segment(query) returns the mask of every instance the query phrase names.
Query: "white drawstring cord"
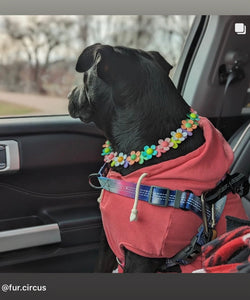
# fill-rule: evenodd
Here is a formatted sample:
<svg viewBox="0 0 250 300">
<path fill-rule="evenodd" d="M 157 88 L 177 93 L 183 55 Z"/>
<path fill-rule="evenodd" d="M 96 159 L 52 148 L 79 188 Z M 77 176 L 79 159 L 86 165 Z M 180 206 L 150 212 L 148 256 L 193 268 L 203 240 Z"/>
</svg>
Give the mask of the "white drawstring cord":
<svg viewBox="0 0 250 300">
<path fill-rule="evenodd" d="M 97 200 L 97 201 L 100 205 L 103 195 L 104 189 L 102 189 L 100 194 Z"/>
<path fill-rule="evenodd" d="M 135 198 L 134 204 L 132 209 L 131 211 L 130 218 L 130 222 L 135 221 L 137 220 L 137 216 L 138 212 L 137 208 L 138 202 L 139 192 L 142 179 L 148 175 L 147 173 L 143 173 L 138 180 L 136 187 Z"/>
</svg>

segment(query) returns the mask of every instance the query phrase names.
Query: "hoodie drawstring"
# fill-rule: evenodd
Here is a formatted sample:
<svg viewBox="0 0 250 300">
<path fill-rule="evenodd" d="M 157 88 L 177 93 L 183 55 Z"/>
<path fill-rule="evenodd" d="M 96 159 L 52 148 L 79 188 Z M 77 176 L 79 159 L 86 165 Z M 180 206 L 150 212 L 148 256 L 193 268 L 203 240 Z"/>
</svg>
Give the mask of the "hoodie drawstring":
<svg viewBox="0 0 250 300">
<path fill-rule="evenodd" d="M 130 216 L 130 222 L 135 221 L 137 220 L 137 216 L 138 212 L 137 208 L 138 202 L 139 192 L 142 179 L 148 175 L 147 173 L 143 173 L 139 178 L 136 186 L 135 196 L 133 208 L 132 208 Z"/>
</svg>

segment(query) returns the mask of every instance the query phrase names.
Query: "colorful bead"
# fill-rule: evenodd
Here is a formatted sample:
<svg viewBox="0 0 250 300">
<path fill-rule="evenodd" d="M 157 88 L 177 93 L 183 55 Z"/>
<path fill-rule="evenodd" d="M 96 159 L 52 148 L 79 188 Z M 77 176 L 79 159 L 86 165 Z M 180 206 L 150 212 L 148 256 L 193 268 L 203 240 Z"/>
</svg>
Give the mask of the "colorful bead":
<svg viewBox="0 0 250 300">
<path fill-rule="evenodd" d="M 104 145 L 103 143 L 103 148 L 104 148 L 101 155 L 104 156 L 109 155 L 112 151 L 112 147 L 110 145 L 110 141 L 107 140 L 105 143 Z"/>
<path fill-rule="evenodd" d="M 127 168 L 129 165 L 129 163 L 126 159 L 123 166 L 125 168 Z"/>
<path fill-rule="evenodd" d="M 157 155 L 155 156 L 159 157 L 164 153 L 170 150 L 170 149 L 173 145 L 173 144 L 170 139 L 171 138 L 167 138 L 164 140 L 162 139 L 158 140 L 158 142 L 159 146 L 158 144 L 156 151 L 157 149 Z"/>
<path fill-rule="evenodd" d="M 171 137 L 172 135 L 171 141 L 173 140 L 182 142 L 183 141 L 186 139 L 187 135 L 187 133 L 180 128 L 175 131 L 177 132 L 173 131 L 171 133 Z"/>
<path fill-rule="evenodd" d="M 107 155 L 111 153 L 111 149 L 109 148 L 104 148 L 102 154 L 100 155 L 104 156 Z"/>
<path fill-rule="evenodd" d="M 146 151 L 146 152 L 148 155 L 152 155 L 154 151 L 152 148 L 148 148 Z"/>
<path fill-rule="evenodd" d="M 131 151 L 130 156 L 127 157 L 127 160 L 130 165 L 132 165 L 136 162 L 139 162 L 141 153 L 140 151 L 134 152 L 136 151 Z"/>
<path fill-rule="evenodd" d="M 171 143 L 169 138 L 164 139 L 166 140 L 160 139 L 158 141 L 158 146 L 156 147 L 157 153 L 156 157 L 161 157 L 162 153 L 164 153 L 170 149 L 170 143 L 172 147 L 173 143 Z"/>
<path fill-rule="evenodd" d="M 109 153 L 110 152 L 110 148 L 105 148 L 104 151 L 104 153 Z"/>
<path fill-rule="evenodd" d="M 115 164 L 115 166 L 123 165 L 127 157 L 128 156 L 122 153 L 118 153 L 120 154 L 114 158 Z"/>
<path fill-rule="evenodd" d="M 143 164 L 146 159 L 147 161 L 147 156 L 146 158 L 143 154 L 143 151 L 140 156 L 139 164 Z"/>
<path fill-rule="evenodd" d="M 144 158 L 145 159 L 147 160 L 152 158 L 152 157 L 157 155 L 156 147 L 155 145 L 151 145 L 149 148 L 149 146 L 145 146 L 144 148 L 144 152 L 143 150 L 142 154 Z"/>
<path fill-rule="evenodd" d="M 110 163 L 114 158 L 117 154 L 117 152 L 114 153 L 114 152 L 109 153 L 111 154 L 105 155 L 104 160 L 105 162 Z"/>
<path fill-rule="evenodd" d="M 197 124 L 192 120 L 182 120 L 182 123 L 181 128 L 188 131 L 192 131 L 197 128 Z"/>
<path fill-rule="evenodd" d="M 134 154 L 132 155 L 131 156 L 131 160 L 135 161 L 133 160 L 135 160 L 137 156 Z"/>
<path fill-rule="evenodd" d="M 178 147 L 178 143 L 179 144 L 182 142 L 179 140 L 175 140 L 172 138 L 171 137 L 171 141 L 173 144 L 172 148 L 175 149 L 179 148 Z"/>
<path fill-rule="evenodd" d="M 192 131 L 182 130 L 185 131 L 187 134 L 187 136 L 192 136 L 193 135 Z"/>
<path fill-rule="evenodd" d="M 110 141 L 106 140 L 105 142 L 106 143 L 101 146 L 105 148 L 110 146 Z"/>
<path fill-rule="evenodd" d="M 199 118 L 199 114 L 198 116 L 197 112 L 192 109 L 191 108 L 191 113 L 186 115 L 188 116 L 187 117 L 193 121 L 199 121 L 200 119 Z M 198 125 L 197 123 L 196 125 Z"/>
<path fill-rule="evenodd" d="M 182 133 L 177 132 L 175 135 L 176 140 L 177 139 L 181 139 L 183 137 Z"/>
</svg>

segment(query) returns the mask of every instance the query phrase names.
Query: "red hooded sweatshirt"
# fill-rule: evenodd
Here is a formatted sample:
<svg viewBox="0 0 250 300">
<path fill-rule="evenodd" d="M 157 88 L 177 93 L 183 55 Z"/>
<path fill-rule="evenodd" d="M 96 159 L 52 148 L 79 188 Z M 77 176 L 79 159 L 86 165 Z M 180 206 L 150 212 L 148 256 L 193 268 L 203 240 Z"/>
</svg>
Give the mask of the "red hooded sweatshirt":
<svg viewBox="0 0 250 300">
<path fill-rule="evenodd" d="M 202 224 L 202 220 L 193 212 L 171 207 L 161 207 L 152 205 L 140 200 L 137 207 L 138 211 L 137 221 L 130 222 L 131 209 L 133 209 L 134 199 L 129 198 L 104 190 L 102 196 L 100 206 L 104 228 L 110 247 L 122 264 L 126 263 L 125 262 L 123 247 L 135 253 L 146 257 L 163 258 L 171 258 L 190 243 L 191 239 L 198 233 L 198 227 Z M 142 168 L 124 177 L 117 172 L 110 170 L 107 177 L 120 180 L 136 183 L 143 173 L 149 174 L 143 179 L 142 184 L 159 186 L 174 190 L 179 190 L 183 191 L 188 190 L 192 191 L 195 195 L 199 196 L 204 192 L 214 188 L 216 185 L 228 171 L 233 161 L 233 153 L 229 145 L 225 140 L 220 132 L 212 125 L 208 119 L 200 117 L 199 125 L 203 130 L 205 140 L 204 144 L 194 151 L 186 155 L 171 160 L 147 167 Z M 240 197 L 236 194 L 228 194 L 224 210 L 216 227 L 217 237 L 226 231 L 226 215 L 234 216 L 243 219 L 247 219 Z M 181 267 L 183 273 L 188 273 L 193 271 L 202 267 L 201 256 L 198 256 L 191 264 Z"/>
</svg>

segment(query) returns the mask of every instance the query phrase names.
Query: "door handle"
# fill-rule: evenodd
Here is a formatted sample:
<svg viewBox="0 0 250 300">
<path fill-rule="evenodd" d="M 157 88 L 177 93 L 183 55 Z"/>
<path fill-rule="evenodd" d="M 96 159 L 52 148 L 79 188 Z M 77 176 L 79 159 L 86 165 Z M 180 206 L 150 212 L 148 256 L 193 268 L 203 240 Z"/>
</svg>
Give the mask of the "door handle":
<svg viewBox="0 0 250 300">
<path fill-rule="evenodd" d="M 0 141 L 0 172 L 9 172 L 18 171 L 20 168 L 20 161 L 19 150 L 17 141 L 12 140 L 9 140 L 5 141 Z"/>
<path fill-rule="evenodd" d="M 0 253 L 10 251 L 27 248 L 32 247 L 52 244 L 61 242 L 61 237 L 59 228 L 58 224 L 54 223 L 54 224 L 43 225 L 23 228 L 11 230 L 1 231 L 0 234 Z"/>
</svg>

